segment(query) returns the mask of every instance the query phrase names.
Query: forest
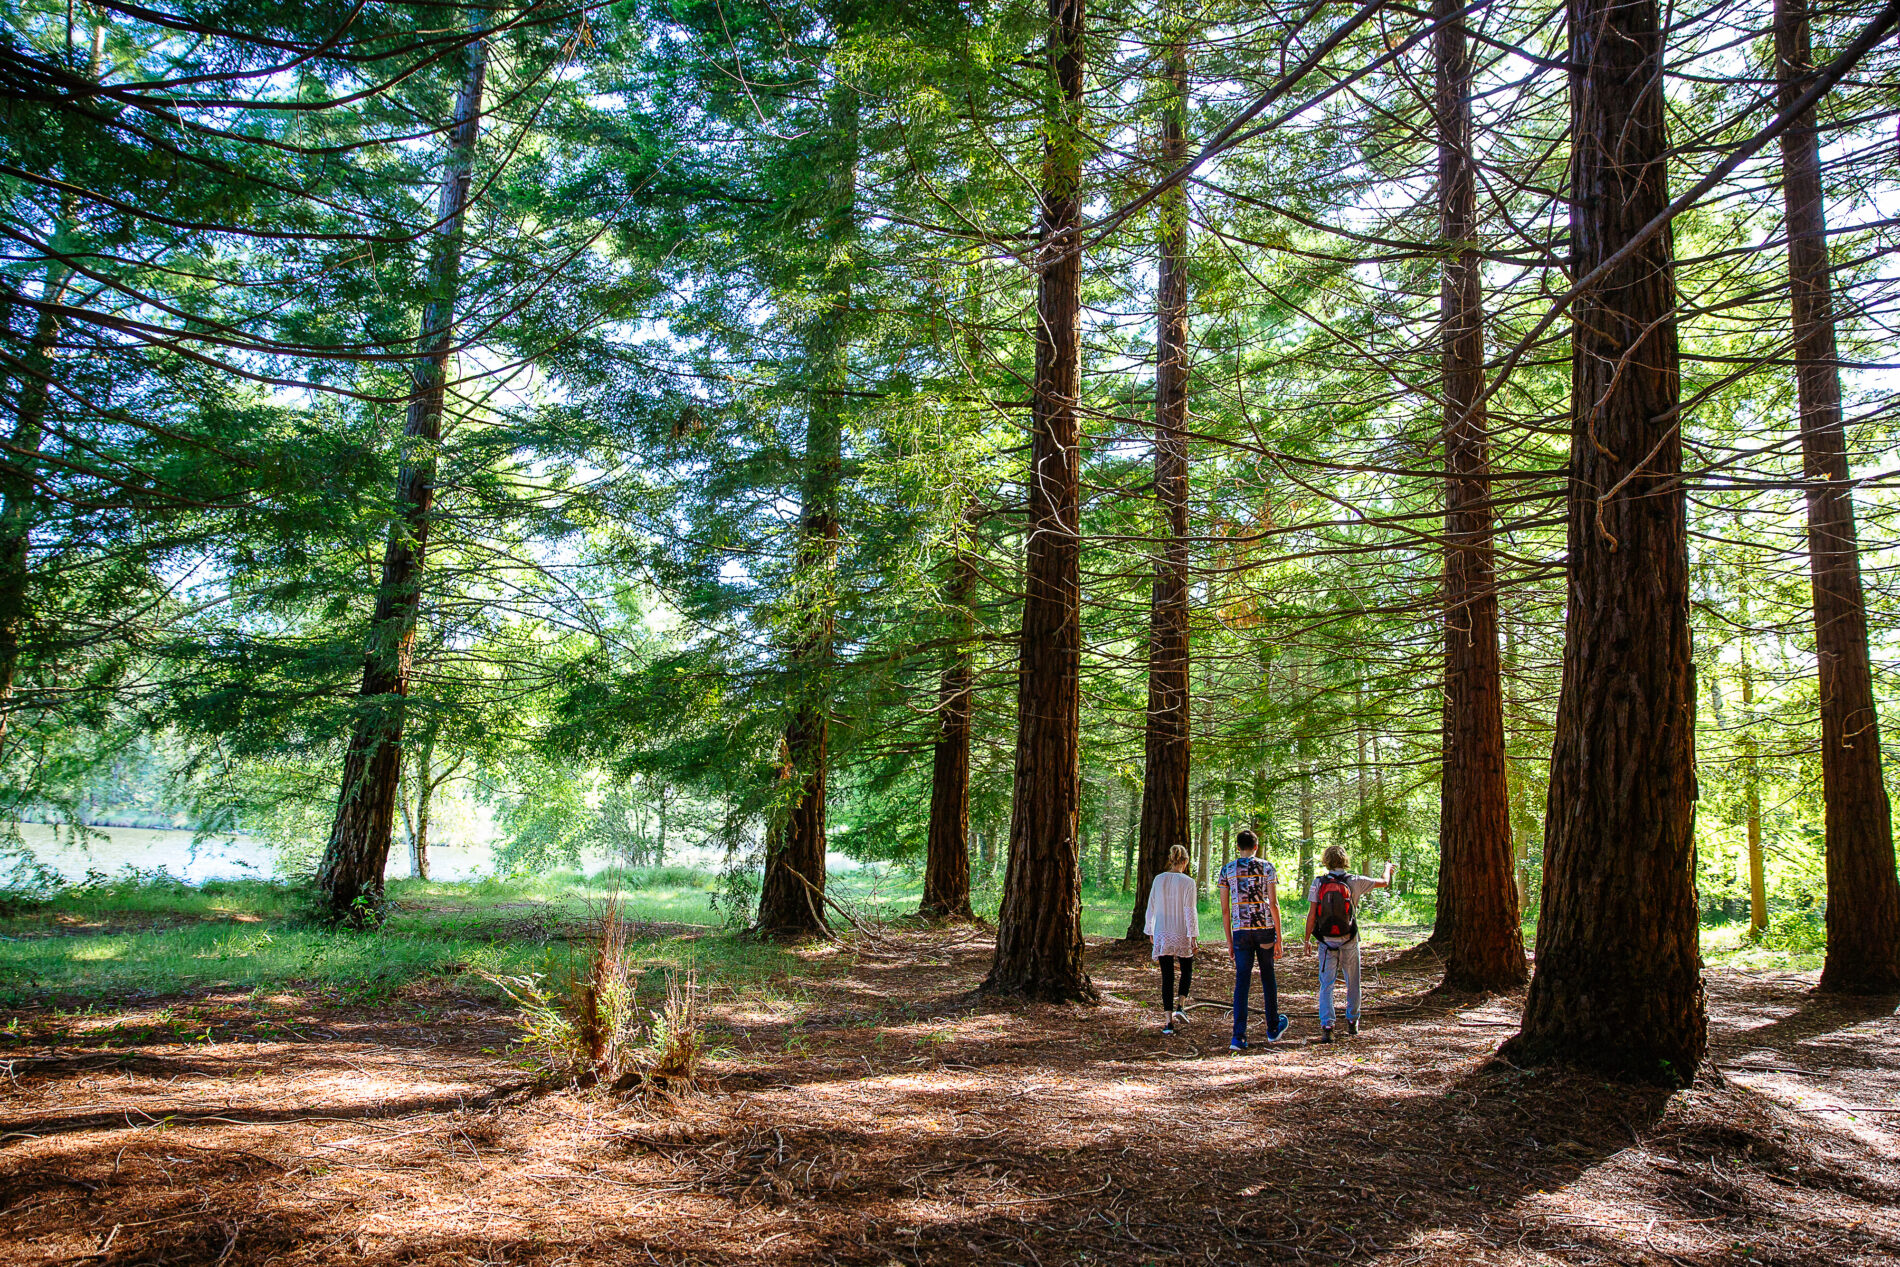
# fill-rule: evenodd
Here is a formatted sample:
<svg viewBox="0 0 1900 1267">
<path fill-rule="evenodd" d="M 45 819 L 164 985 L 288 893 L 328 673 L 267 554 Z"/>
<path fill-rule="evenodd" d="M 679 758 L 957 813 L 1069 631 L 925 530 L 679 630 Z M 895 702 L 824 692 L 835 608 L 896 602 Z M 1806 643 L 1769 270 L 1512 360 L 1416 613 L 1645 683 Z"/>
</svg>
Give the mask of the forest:
<svg viewBox="0 0 1900 1267">
<path fill-rule="evenodd" d="M 1092 0 L 0 0 L 0 1230 L 18 1263 L 1154 1262 L 1835 1264 L 1900 1258 L 1900 900 L 1882 723 L 1900 715 L 1900 0 Z M 1361 922 L 1329 938 L 1329 876 Z"/>
</svg>

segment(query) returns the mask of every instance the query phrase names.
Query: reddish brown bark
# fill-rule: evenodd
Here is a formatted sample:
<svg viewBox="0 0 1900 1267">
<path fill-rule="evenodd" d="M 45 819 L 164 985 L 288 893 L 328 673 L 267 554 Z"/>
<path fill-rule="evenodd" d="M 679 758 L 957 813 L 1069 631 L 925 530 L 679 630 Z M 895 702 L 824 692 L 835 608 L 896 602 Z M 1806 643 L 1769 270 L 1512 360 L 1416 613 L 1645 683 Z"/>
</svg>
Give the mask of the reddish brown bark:
<svg viewBox="0 0 1900 1267">
<path fill-rule="evenodd" d="M 960 542 L 946 590 L 946 601 L 957 624 L 958 637 L 939 682 L 938 735 L 934 748 L 931 807 L 927 834 L 924 888 L 919 914 L 934 918 L 974 918 L 970 902 L 970 871 L 967 845 L 973 672 L 970 645 L 972 629 L 968 605 L 976 583 L 975 565 Z"/>
<path fill-rule="evenodd" d="M 1019 655 L 1018 720 L 1010 848 L 992 968 L 984 984 L 986 991 L 1054 1000 L 1095 999 L 1095 990 L 1084 967 L 1078 847 L 1080 610 L 1079 597 L 1079 439 L 1076 408 L 1080 377 L 1080 165 L 1084 14 L 1082 0 L 1049 0 L 1048 67 L 1057 99 L 1047 123 L 1042 189 L 1031 452 L 1027 481 L 1027 537 L 1025 591 Z"/>
<path fill-rule="evenodd" d="M 1795 369 L 1808 518 L 1808 541 L 1820 687 L 1827 886 L 1827 951 L 1819 986 L 1825 993 L 1900 993 L 1900 883 L 1896 879 L 1890 803 L 1884 783 L 1843 411 L 1826 235 L 1822 173 L 1814 110 L 1807 111 L 1780 136 L 1787 229 Z M 1777 0 L 1774 10 L 1776 64 L 1780 104 L 1785 111 L 1799 101 L 1813 70 L 1809 13 L 1805 0 Z"/>
<path fill-rule="evenodd" d="M 1190 697 L 1187 402 L 1188 347 L 1187 212 L 1184 188 L 1177 186 L 1160 199 L 1160 266 L 1157 320 L 1155 487 L 1161 544 L 1152 591 L 1145 766 L 1140 818 L 1136 896 L 1125 938 L 1131 942 L 1145 937 L 1146 903 L 1154 877 L 1165 869 L 1171 848 L 1190 845 Z M 1169 50 L 1170 98 L 1163 115 L 1162 168 L 1172 170 L 1188 157 L 1185 134 L 1186 56 L 1184 44 L 1177 42 Z"/>
<path fill-rule="evenodd" d="M 433 501 L 447 371 L 453 343 L 461 269 L 464 226 L 480 123 L 481 99 L 487 64 L 487 43 L 477 40 L 468 45 L 465 77 L 455 104 L 424 307 L 404 433 L 404 449 L 396 496 L 397 518 L 387 542 L 371 625 L 358 708 L 346 754 L 332 833 L 317 873 L 317 884 L 333 917 L 360 922 L 375 918 L 380 908 L 399 790 L 404 700 L 407 695 Z"/>
<path fill-rule="evenodd" d="M 1440 851 L 1436 940 L 1445 959 L 1445 986 L 1463 990 L 1500 990 L 1522 984 L 1528 974 L 1516 902 L 1505 754 L 1487 416 L 1483 402 L 1484 354 L 1481 265 L 1475 244 L 1477 230 L 1471 103 L 1473 62 L 1462 18 L 1463 0 L 1435 0 L 1434 17 L 1442 23 L 1434 36 L 1441 239 L 1447 244 L 1440 289 L 1444 457 L 1446 476 L 1444 591 L 1445 676 L 1443 710 Z"/>
<path fill-rule="evenodd" d="M 1505 1048 L 1516 1063 L 1572 1061 L 1621 1077 L 1686 1085 L 1704 1057 L 1706 1034 L 1694 883 L 1694 705 L 1678 407 L 1680 403 L 1672 235 L 1665 229 L 1576 300 L 1572 315 L 1572 437 L 1568 486 L 1566 639 L 1546 817 L 1545 872 L 1536 964 L 1520 1032 Z M 1583 277 L 1632 240 L 1668 203 L 1660 16 L 1656 0 L 1570 0 L 1572 277 Z"/>
<path fill-rule="evenodd" d="M 806 333 L 808 387 L 799 548 L 791 601 L 793 628 L 787 677 L 792 707 L 783 742 L 790 776 L 798 781 L 788 810 L 769 836 L 758 923 L 758 930 L 779 936 L 830 935 L 823 916 L 826 879 L 829 742 L 836 603 L 834 576 L 839 534 L 837 507 L 842 468 L 843 393 L 848 381 L 848 326 L 852 280 L 849 245 L 856 236 L 858 97 L 850 88 L 839 87 L 830 99 L 831 124 L 846 144 L 847 157 L 818 234 L 829 249 L 823 286 L 830 303 Z"/>
</svg>

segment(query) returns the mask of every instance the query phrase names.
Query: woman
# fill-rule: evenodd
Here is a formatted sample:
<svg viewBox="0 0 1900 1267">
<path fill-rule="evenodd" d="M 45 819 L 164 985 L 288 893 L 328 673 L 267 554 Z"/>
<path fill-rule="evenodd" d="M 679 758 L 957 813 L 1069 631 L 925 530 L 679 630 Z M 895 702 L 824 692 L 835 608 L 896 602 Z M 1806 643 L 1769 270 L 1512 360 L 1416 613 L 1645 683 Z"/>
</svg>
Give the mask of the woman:
<svg viewBox="0 0 1900 1267">
<path fill-rule="evenodd" d="M 1171 1035 L 1189 1022 L 1185 1012 L 1175 1009 L 1175 971 L 1178 963 L 1180 996 L 1184 1004 L 1190 992 L 1195 943 L 1198 936 L 1198 894 L 1195 882 L 1187 873 L 1190 853 L 1178 843 L 1170 849 L 1167 871 L 1155 876 L 1148 899 L 1145 931 L 1152 937 L 1152 958 L 1160 964 L 1164 1015 L 1163 1035 Z"/>
</svg>

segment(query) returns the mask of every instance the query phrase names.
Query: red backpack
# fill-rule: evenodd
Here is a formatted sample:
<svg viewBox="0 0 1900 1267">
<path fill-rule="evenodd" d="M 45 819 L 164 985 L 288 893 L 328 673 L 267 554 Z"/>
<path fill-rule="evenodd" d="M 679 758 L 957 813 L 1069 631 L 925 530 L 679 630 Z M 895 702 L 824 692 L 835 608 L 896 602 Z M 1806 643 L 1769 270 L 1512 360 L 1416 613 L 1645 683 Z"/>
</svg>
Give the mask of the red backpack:
<svg viewBox="0 0 1900 1267">
<path fill-rule="evenodd" d="M 1316 908 L 1314 931 L 1319 937 L 1346 940 L 1356 937 L 1358 931 L 1355 916 L 1349 873 L 1341 871 L 1325 872 L 1320 878 L 1314 899 Z"/>
</svg>

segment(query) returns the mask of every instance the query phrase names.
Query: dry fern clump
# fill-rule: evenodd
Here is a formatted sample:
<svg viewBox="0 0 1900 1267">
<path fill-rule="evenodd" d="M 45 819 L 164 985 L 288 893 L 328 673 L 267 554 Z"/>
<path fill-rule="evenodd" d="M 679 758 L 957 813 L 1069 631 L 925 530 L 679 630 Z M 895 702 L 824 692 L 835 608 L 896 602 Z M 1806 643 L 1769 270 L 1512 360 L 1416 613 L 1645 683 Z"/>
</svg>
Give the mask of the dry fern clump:
<svg viewBox="0 0 1900 1267">
<path fill-rule="evenodd" d="M 517 1044 L 542 1068 L 581 1087 L 605 1086 L 621 1094 L 674 1096 L 699 1086 L 706 1047 L 700 1021 L 696 972 L 667 970 L 664 1001 L 659 1009 L 642 1012 L 637 998 L 637 977 L 627 957 L 628 928 L 616 898 L 609 898 L 596 915 L 587 963 L 561 984 L 551 984 L 544 973 L 510 976 L 482 973 L 517 1005 L 522 1035 Z"/>
</svg>

